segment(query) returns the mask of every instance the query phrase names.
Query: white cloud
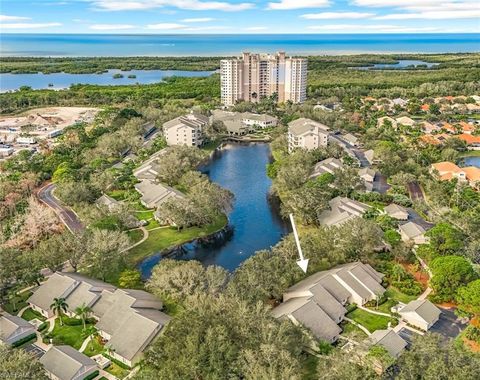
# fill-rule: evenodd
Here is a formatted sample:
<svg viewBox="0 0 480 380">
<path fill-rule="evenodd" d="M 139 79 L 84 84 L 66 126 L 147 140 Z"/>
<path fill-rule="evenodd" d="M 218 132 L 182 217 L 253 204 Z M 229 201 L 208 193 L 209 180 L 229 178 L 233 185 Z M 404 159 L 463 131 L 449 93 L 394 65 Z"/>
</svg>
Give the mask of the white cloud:
<svg viewBox="0 0 480 380">
<path fill-rule="evenodd" d="M 413 5 L 414 6 L 431 6 L 438 5 L 439 1 L 437 0 L 378 0 L 353 0 L 352 3 L 357 6 L 374 7 L 405 7 Z"/>
<path fill-rule="evenodd" d="M 32 19 L 30 17 L 12 16 L 4 15 L 0 15 L 0 21 L 19 21 Z"/>
<path fill-rule="evenodd" d="M 245 30 L 250 31 L 261 31 L 266 30 L 269 28 L 265 26 L 255 26 L 253 27 L 249 27 L 245 28 Z"/>
<path fill-rule="evenodd" d="M 281 0 L 278 2 L 269 2 L 267 9 L 278 10 L 289 10 L 293 9 L 312 8 L 328 7 L 330 4 L 330 0 Z"/>
<path fill-rule="evenodd" d="M 189 25 L 182 24 L 176 23 L 159 23 L 157 24 L 150 24 L 145 27 L 145 29 L 163 31 L 190 31 L 188 32 L 204 31 L 221 30 L 228 29 L 231 27 L 225 26 L 214 26 L 216 25 L 209 26 L 193 27 Z"/>
<path fill-rule="evenodd" d="M 29 29 L 44 28 L 61 26 L 63 25 L 61 23 L 53 22 L 50 23 L 13 23 L 1 24 L 1 28 L 4 29 Z"/>
<path fill-rule="evenodd" d="M 318 32 L 331 33 L 350 33 L 353 31 L 359 33 L 410 33 L 433 32 L 438 31 L 438 28 L 430 27 L 408 27 L 393 25 L 369 25 L 347 24 L 332 24 L 328 25 L 311 26 L 307 28 Z"/>
<path fill-rule="evenodd" d="M 93 30 L 124 30 L 136 28 L 135 27 L 134 25 L 126 24 L 95 24 L 88 27 Z"/>
<path fill-rule="evenodd" d="M 419 19 L 444 20 L 445 19 L 473 19 L 480 18 L 480 10 L 471 10 L 467 11 L 430 11 L 411 13 L 401 13 L 389 14 L 381 16 L 376 17 L 375 19 L 380 20 L 396 20 Z"/>
<path fill-rule="evenodd" d="M 142 0 L 130 1 L 108 0 L 89 0 L 99 9 L 103 10 L 114 11 L 137 10 L 142 10 L 158 8 L 166 6 L 189 10 L 206 10 L 229 11 L 239 11 L 255 7 L 253 3 L 232 3 L 225 1 L 212 1 L 190 0 Z"/>
<path fill-rule="evenodd" d="M 174 23 L 160 23 L 156 24 L 150 24 L 146 26 L 146 29 L 157 30 L 178 30 L 187 28 L 187 26 L 182 24 Z"/>
<path fill-rule="evenodd" d="M 314 13 L 301 15 L 300 17 L 306 19 L 318 20 L 319 19 L 354 19 L 369 18 L 375 16 L 375 13 L 349 12 L 323 12 L 321 13 Z"/>
<path fill-rule="evenodd" d="M 203 17 L 205 18 L 188 18 L 181 20 L 182 22 L 189 23 L 193 23 L 210 22 L 216 20 L 213 18 Z"/>
</svg>

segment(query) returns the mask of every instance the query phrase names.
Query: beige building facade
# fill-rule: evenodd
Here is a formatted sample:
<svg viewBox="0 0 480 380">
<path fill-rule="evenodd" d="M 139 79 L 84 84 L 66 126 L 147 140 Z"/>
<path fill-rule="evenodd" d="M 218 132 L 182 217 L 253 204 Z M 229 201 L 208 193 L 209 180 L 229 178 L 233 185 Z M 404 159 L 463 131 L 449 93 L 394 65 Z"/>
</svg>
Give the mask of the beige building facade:
<svg viewBox="0 0 480 380">
<path fill-rule="evenodd" d="M 227 106 L 231 106 L 240 101 L 257 102 L 265 97 L 277 94 L 279 103 L 290 101 L 294 103 L 299 103 L 306 100 L 307 68 L 307 60 L 303 58 L 287 58 L 285 52 L 279 52 L 274 55 L 269 55 L 253 54 L 245 51 L 240 58 L 228 59 L 221 60 L 220 70 L 221 76 L 221 93 L 222 103 Z"/>
<path fill-rule="evenodd" d="M 176 145 L 196 146 L 198 147 L 203 144 L 204 134 L 204 128 L 209 124 L 209 118 L 199 114 L 191 113 L 186 115 L 178 117 L 163 124 L 163 130 L 166 141 L 169 146 Z"/>
<path fill-rule="evenodd" d="M 288 128 L 288 149 L 290 153 L 297 148 L 302 149 L 311 150 L 319 148 L 321 146 L 327 146 L 329 138 L 329 128 L 323 124 L 310 119 L 300 118 L 289 123 Z"/>
</svg>

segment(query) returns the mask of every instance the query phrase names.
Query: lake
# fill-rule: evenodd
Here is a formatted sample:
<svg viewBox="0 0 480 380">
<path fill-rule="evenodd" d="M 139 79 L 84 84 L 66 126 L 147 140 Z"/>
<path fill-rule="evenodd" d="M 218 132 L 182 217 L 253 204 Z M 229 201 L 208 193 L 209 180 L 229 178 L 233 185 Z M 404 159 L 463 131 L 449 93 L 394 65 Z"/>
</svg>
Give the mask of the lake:
<svg viewBox="0 0 480 380">
<path fill-rule="evenodd" d="M 35 89 L 61 89 L 68 88 L 73 84 L 114 85 L 122 85 L 149 84 L 161 82 L 164 78 L 173 76 L 192 77 L 203 77 L 211 75 L 213 71 L 191 71 L 169 70 L 137 70 L 125 71 L 113 69 L 103 73 L 78 74 L 62 73 L 56 73 L 46 74 L 42 73 L 14 74 L 8 73 L 4 74 L 0 74 L 0 91 L 4 92 L 17 89 L 23 86 L 29 86 Z M 116 74 L 121 74 L 124 78 L 112 78 Z M 129 75 L 135 75 L 135 78 L 128 78 Z"/>
<path fill-rule="evenodd" d="M 37 34 L 1 33 L 1 56 L 49 56 L 53 57 L 92 56 L 225 56 L 238 55 L 245 50 L 256 52 L 272 52 L 283 50 L 290 54 L 311 54 L 315 55 L 330 54 L 375 53 L 438 53 L 471 52 L 480 51 L 479 34 L 438 33 L 408 34 L 250 34 L 106 34 Z"/>
<path fill-rule="evenodd" d="M 427 68 L 431 68 L 438 65 L 437 63 L 434 63 L 417 60 L 400 60 L 396 63 L 380 63 L 369 66 L 357 67 L 353 67 L 354 69 L 361 70 L 375 70 L 404 69 L 420 66 L 426 66 Z"/>
<path fill-rule="evenodd" d="M 467 156 L 469 157 L 464 157 L 464 160 L 463 158 L 465 165 L 463 166 L 474 166 L 480 168 L 480 156 Z"/>
<path fill-rule="evenodd" d="M 221 241 L 212 246 L 204 247 L 194 244 L 185 245 L 186 253 L 175 258 L 185 260 L 195 259 L 206 265 L 219 265 L 231 271 L 235 270 L 241 263 L 257 251 L 263 249 L 267 249 L 276 244 L 283 236 L 289 232 L 289 225 L 279 217 L 276 207 L 269 200 L 269 192 L 271 185 L 271 181 L 266 174 L 266 166 L 270 159 L 270 149 L 268 144 L 229 144 L 222 150 L 217 152 L 212 160 L 202 171 L 208 175 L 212 181 L 233 192 L 235 196 L 233 209 L 228 216 L 233 232 L 229 239 Z M 143 261 L 139 266 L 142 276 L 147 279 L 150 275 L 152 268 L 160 261 L 161 257 L 158 253 Z"/>
</svg>

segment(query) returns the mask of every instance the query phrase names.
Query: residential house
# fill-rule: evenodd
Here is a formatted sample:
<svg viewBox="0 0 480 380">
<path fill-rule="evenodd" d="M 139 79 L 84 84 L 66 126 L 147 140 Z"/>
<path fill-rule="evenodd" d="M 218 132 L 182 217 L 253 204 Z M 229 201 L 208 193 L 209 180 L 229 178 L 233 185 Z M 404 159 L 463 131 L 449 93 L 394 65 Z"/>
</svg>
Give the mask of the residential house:
<svg viewBox="0 0 480 380">
<path fill-rule="evenodd" d="M 466 143 L 469 148 L 469 149 L 476 150 L 480 150 L 480 136 L 472 135 L 464 133 L 461 134 L 454 137 L 458 138 Z"/>
<path fill-rule="evenodd" d="M 362 180 L 367 191 L 373 191 L 373 186 L 375 179 L 376 175 L 376 171 L 368 167 L 364 167 L 366 168 L 361 168 L 357 171 L 359 176 Z"/>
<path fill-rule="evenodd" d="M 277 124 L 278 120 L 274 117 L 267 114 L 257 114 L 246 112 L 241 114 L 241 119 L 243 124 L 251 128 L 256 129 L 258 128 L 263 129 L 275 127 Z"/>
<path fill-rule="evenodd" d="M 344 318 L 347 311 L 345 307 L 346 303 L 354 303 L 362 305 L 381 296 L 386 291 L 381 285 L 383 275 L 375 271 L 370 265 L 359 262 L 355 262 L 338 266 L 329 270 L 315 273 L 307 278 L 286 290 L 283 296 L 283 303 L 271 311 L 275 318 L 289 318 L 292 322 L 305 326 L 319 339 L 332 343 L 338 339 L 341 329 L 338 325 Z"/>
<path fill-rule="evenodd" d="M 31 324 L 18 316 L 12 315 L 4 311 L 0 318 L 0 342 L 7 345 L 12 345 L 25 339 L 29 337 L 36 337 L 36 327 Z"/>
<path fill-rule="evenodd" d="M 408 210 L 406 208 L 396 204 L 392 203 L 384 208 L 384 212 L 389 216 L 394 219 L 399 220 L 408 220 L 409 216 Z"/>
<path fill-rule="evenodd" d="M 84 354 L 67 345 L 63 345 L 61 346 L 53 346 L 40 358 L 40 362 L 44 367 L 51 380 L 82 380 L 95 373 L 98 369 L 96 362 Z"/>
<path fill-rule="evenodd" d="M 159 172 L 159 168 L 158 159 L 168 151 L 167 149 L 162 149 L 152 155 L 137 168 L 133 171 L 133 175 L 139 180 L 150 180 L 154 181 L 157 179 Z"/>
<path fill-rule="evenodd" d="M 381 127 L 385 125 L 385 122 L 389 122 L 394 129 L 397 129 L 397 121 L 393 118 L 388 116 L 384 116 L 377 119 L 377 127 Z"/>
<path fill-rule="evenodd" d="M 356 147 L 357 146 L 359 145 L 359 141 L 357 137 L 352 134 L 348 133 L 342 136 L 343 140 L 344 140 L 349 144 Z"/>
<path fill-rule="evenodd" d="M 373 149 L 370 149 L 366 151 L 365 150 L 364 155 L 365 157 L 369 163 L 371 165 L 380 163 L 380 161 L 377 157 L 376 159 L 376 155 Z"/>
<path fill-rule="evenodd" d="M 438 126 L 433 124 L 426 121 L 420 123 L 420 125 L 422 129 L 425 133 L 430 134 L 433 132 L 439 131 L 441 129 Z"/>
<path fill-rule="evenodd" d="M 24 136 L 20 136 L 16 138 L 16 142 L 19 144 L 24 144 L 31 145 L 36 144 L 37 141 L 35 137 Z"/>
<path fill-rule="evenodd" d="M 67 316 L 75 317 L 75 309 L 79 306 L 85 305 L 91 307 L 100 297 L 103 290 L 111 289 L 115 289 L 114 286 L 100 281 L 82 276 L 76 273 L 67 273 L 57 272 L 51 275 L 48 280 L 39 287 L 37 289 L 27 301 L 31 308 L 41 314 L 46 318 L 50 318 L 54 316 L 53 310 L 49 307 L 53 302 L 54 298 L 65 298 L 68 305 Z"/>
<path fill-rule="evenodd" d="M 371 345 L 377 345 L 385 348 L 392 357 L 397 358 L 403 351 L 407 347 L 407 342 L 402 338 L 394 331 L 390 329 L 386 329 L 384 330 L 376 330 L 369 336 L 369 340 Z"/>
<path fill-rule="evenodd" d="M 197 147 L 201 146 L 203 144 L 205 127 L 209 124 L 209 118 L 203 115 L 194 113 L 192 113 L 178 117 L 163 124 L 163 131 L 168 145 L 183 145 Z"/>
<path fill-rule="evenodd" d="M 289 123 L 288 128 L 288 149 L 290 153 L 297 148 L 309 150 L 315 149 L 321 146 L 325 146 L 328 144 L 329 128 L 323 124 L 306 118 L 300 118 Z"/>
<path fill-rule="evenodd" d="M 32 308 L 48 318 L 53 315 L 50 306 L 54 298 L 64 298 L 68 306 L 67 315 L 73 316 L 75 308 L 82 305 L 91 307 L 93 317 L 98 321 L 96 326 L 101 336 L 108 341 L 107 345 L 110 349 L 110 355 L 128 366 L 133 366 L 142 358 L 142 354 L 145 349 L 157 336 L 171 318 L 162 312 L 163 303 L 152 295 L 142 290 L 120 289 L 109 284 L 74 273 L 56 272 L 44 283 L 39 287 L 27 301 Z"/>
<path fill-rule="evenodd" d="M 219 110 L 213 110 L 210 118 L 211 122 L 219 121 L 223 123 L 230 135 L 244 135 L 256 129 L 263 129 L 275 127 L 278 123 L 278 119 L 267 114 L 258 114 L 247 112 L 242 113 Z"/>
<path fill-rule="evenodd" d="M 96 206 L 100 208 L 104 208 L 111 212 L 116 210 L 121 207 L 121 202 L 118 201 L 111 197 L 106 194 L 104 194 L 98 198 L 95 202 Z"/>
<path fill-rule="evenodd" d="M 430 105 L 428 104 L 422 104 L 420 108 L 423 112 L 428 112 L 430 109 Z"/>
<path fill-rule="evenodd" d="M 250 131 L 250 127 L 246 125 L 240 120 L 236 119 L 231 119 L 233 120 L 227 120 L 223 121 L 223 123 L 229 135 L 238 136 L 242 136 L 248 134 Z"/>
<path fill-rule="evenodd" d="M 466 108 L 469 113 L 480 113 L 480 104 L 465 104 Z"/>
<path fill-rule="evenodd" d="M 339 196 L 329 201 L 329 204 L 331 209 L 323 211 L 319 217 L 320 224 L 327 226 L 335 226 L 340 225 L 355 218 L 360 217 L 368 210 L 370 209 L 370 206 L 354 200 L 344 197 Z"/>
<path fill-rule="evenodd" d="M 420 140 L 423 144 L 432 145 L 441 145 L 445 143 L 451 136 L 445 133 L 442 133 L 438 134 L 427 134 L 420 136 Z M 454 136 L 457 137 L 459 136 Z"/>
<path fill-rule="evenodd" d="M 402 98 L 394 98 L 393 100 L 392 98 L 392 103 L 397 106 L 399 106 L 403 108 L 407 106 L 409 101 Z"/>
<path fill-rule="evenodd" d="M 395 119 L 397 123 L 405 126 L 410 126 L 410 127 L 415 125 L 415 121 L 412 119 L 406 116 L 403 116 Z"/>
<path fill-rule="evenodd" d="M 475 167 L 473 166 L 460 168 L 455 164 L 451 162 L 440 162 L 431 165 L 430 172 L 433 176 L 439 180 L 443 181 L 447 180 L 451 180 L 455 178 L 463 182 L 467 182 L 472 188 L 476 189 L 480 189 L 480 168 Z"/>
<path fill-rule="evenodd" d="M 0 146 L 0 158 L 7 157 L 13 154 L 14 153 L 14 149 L 12 147 L 8 146 Z"/>
<path fill-rule="evenodd" d="M 172 198 L 182 198 L 185 196 L 181 192 L 171 187 L 159 183 L 155 183 L 149 180 L 143 180 L 139 183 L 135 184 L 135 189 L 142 195 L 140 200 L 143 205 L 148 208 L 156 208 L 163 203 L 168 200 Z"/>
<path fill-rule="evenodd" d="M 315 178 L 325 173 L 333 174 L 335 170 L 341 169 L 343 168 L 343 164 L 341 160 L 331 157 L 326 159 L 315 164 L 313 172 L 311 176 L 309 177 L 314 178 Z"/>
<path fill-rule="evenodd" d="M 333 109 L 330 108 L 326 106 L 321 104 L 318 104 L 313 107 L 314 111 L 320 111 L 329 112 L 333 112 Z"/>
<path fill-rule="evenodd" d="M 101 298 L 92 307 L 94 317 L 99 320 L 96 326 L 101 336 L 109 342 L 105 345 L 110 349 L 110 355 L 114 358 L 131 367 L 137 363 L 142 358 L 142 354 L 146 347 L 151 343 L 170 320 L 169 316 L 160 311 L 163 307 L 163 303 L 151 294 L 141 290 L 117 289 L 113 291 L 104 291 Z"/>
<path fill-rule="evenodd" d="M 425 235 L 426 229 L 418 223 L 412 222 L 408 222 L 399 226 L 399 231 L 403 242 L 408 242 L 412 241 L 416 244 L 424 244 L 428 243 L 429 239 Z"/>
<path fill-rule="evenodd" d="M 471 135 L 476 129 L 474 125 L 463 121 L 462 121 L 458 123 L 459 127 L 459 128 L 462 132 L 462 133 Z"/>
<path fill-rule="evenodd" d="M 456 134 L 457 133 L 457 129 L 451 124 L 447 122 L 442 122 L 438 124 L 438 127 L 444 130 L 448 133 L 452 134 Z"/>
<path fill-rule="evenodd" d="M 425 331 L 429 330 L 439 319 L 442 311 L 427 299 L 423 300 L 416 300 L 412 301 L 406 305 L 398 309 L 398 312 L 404 321 L 405 321 L 409 324 L 421 329 Z"/>
</svg>

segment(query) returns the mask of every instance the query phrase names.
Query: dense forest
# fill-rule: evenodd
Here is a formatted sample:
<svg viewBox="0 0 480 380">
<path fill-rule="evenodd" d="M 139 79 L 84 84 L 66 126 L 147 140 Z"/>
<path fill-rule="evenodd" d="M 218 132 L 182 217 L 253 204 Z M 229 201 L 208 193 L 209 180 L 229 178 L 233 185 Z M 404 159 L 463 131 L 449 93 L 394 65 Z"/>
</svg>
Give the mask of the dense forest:
<svg viewBox="0 0 480 380">
<path fill-rule="evenodd" d="M 0 63 L 0 73 L 35 73 L 39 72 L 46 73 L 66 72 L 75 74 L 104 72 L 109 69 L 134 70 L 179 70 L 208 71 L 217 69 L 219 66 L 219 57 L 80 57 L 62 58 L 40 57 L 4 57 Z"/>
<path fill-rule="evenodd" d="M 195 71 L 214 70 L 219 69 L 219 63 L 222 57 L 55 57 L 3 57 L 0 66 L 0 73 L 54 73 L 58 72 L 73 73 L 92 73 L 103 72 L 110 69 L 133 70 L 191 70 Z M 466 54 L 401 54 L 393 55 L 389 54 L 379 55 L 368 54 L 335 56 L 308 56 L 310 70 L 333 68 L 343 68 L 372 65 L 376 63 L 395 63 L 399 60 L 419 60 L 431 63 L 438 63 L 440 68 L 458 66 L 466 66 L 479 67 L 479 54 L 464 53 Z"/>
</svg>

